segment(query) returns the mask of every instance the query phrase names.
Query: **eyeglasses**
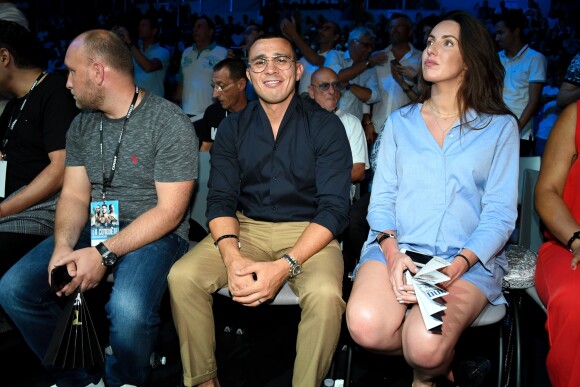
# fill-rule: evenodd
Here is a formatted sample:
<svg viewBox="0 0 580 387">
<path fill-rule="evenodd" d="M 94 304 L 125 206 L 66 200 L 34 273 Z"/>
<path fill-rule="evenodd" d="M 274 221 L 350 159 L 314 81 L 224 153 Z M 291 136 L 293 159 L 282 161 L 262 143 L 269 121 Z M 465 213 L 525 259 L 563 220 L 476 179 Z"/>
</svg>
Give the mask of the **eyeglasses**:
<svg viewBox="0 0 580 387">
<path fill-rule="evenodd" d="M 332 88 L 339 91 L 342 90 L 342 83 L 338 82 L 334 82 L 330 83 L 326 82 L 324 82 L 317 85 L 313 84 L 311 84 L 311 85 L 318 88 L 320 91 L 325 92 L 329 90 L 332 85 Z"/>
<path fill-rule="evenodd" d="M 263 72 L 266 68 L 269 61 L 272 61 L 274 65 L 277 69 L 282 71 L 290 69 L 292 65 L 295 60 L 285 55 L 277 56 L 271 58 L 261 57 L 254 59 L 249 63 L 249 67 L 251 71 L 255 73 L 259 73 Z"/>
<path fill-rule="evenodd" d="M 367 49 L 371 49 L 373 48 L 373 44 L 370 42 L 361 42 L 361 41 L 357 39 L 353 39 L 352 41 L 358 44 Z"/>
<path fill-rule="evenodd" d="M 221 93 L 222 92 L 228 87 L 234 83 L 235 82 L 232 82 L 226 85 L 222 85 L 216 84 L 212 82 L 211 85 L 211 87 Z"/>
</svg>

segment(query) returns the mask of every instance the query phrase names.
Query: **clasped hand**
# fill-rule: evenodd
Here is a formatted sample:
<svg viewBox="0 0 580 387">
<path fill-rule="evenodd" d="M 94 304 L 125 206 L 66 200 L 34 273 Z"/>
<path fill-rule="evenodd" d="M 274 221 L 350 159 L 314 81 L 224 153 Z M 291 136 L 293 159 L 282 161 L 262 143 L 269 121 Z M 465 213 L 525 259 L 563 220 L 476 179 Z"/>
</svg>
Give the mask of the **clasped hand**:
<svg viewBox="0 0 580 387">
<path fill-rule="evenodd" d="M 414 275 L 419 270 L 413 262 L 410 257 L 400 252 L 397 252 L 387 258 L 389 277 L 393 291 L 398 302 L 410 304 L 417 303 L 417 299 L 415 295 L 413 285 L 406 285 L 404 279 L 404 273 L 408 268 Z"/>
<path fill-rule="evenodd" d="M 49 284 L 50 282 L 50 272 L 57 266 L 66 265 L 69 274 L 72 278 L 71 282 L 64 286 L 61 290 L 56 293 L 59 297 L 63 295 L 69 296 L 80 286 L 81 292 L 94 288 L 98 285 L 104 276 L 106 271 L 106 267 L 102 265 L 102 257 L 94 247 L 88 247 L 76 250 L 55 250 L 48 266 Z"/>
<path fill-rule="evenodd" d="M 228 281 L 228 287 L 234 301 L 246 306 L 257 306 L 274 298 L 276 294 L 284 282 L 288 274 L 288 270 L 282 270 L 278 261 L 268 262 L 255 262 L 245 257 L 241 257 L 227 267 Z"/>
</svg>

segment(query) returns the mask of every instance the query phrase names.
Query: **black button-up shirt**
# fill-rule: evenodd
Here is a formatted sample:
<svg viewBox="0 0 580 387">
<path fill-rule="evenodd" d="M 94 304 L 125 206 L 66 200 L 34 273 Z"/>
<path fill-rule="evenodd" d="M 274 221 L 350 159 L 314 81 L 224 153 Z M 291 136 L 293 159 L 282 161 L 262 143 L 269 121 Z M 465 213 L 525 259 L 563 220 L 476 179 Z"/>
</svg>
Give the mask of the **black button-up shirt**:
<svg viewBox="0 0 580 387">
<path fill-rule="evenodd" d="M 345 130 L 339 118 L 310 101 L 303 100 L 295 95 L 292 100 L 283 118 L 276 139 L 264 110 L 258 101 L 250 102 L 242 111 L 228 115 L 220 124 L 214 144 L 211 150 L 211 168 L 206 213 L 208 220 L 223 216 L 236 217 L 236 211 L 240 211 L 252 219 L 272 222 L 307 221 L 319 224 L 330 230 L 335 236 L 340 234 L 348 224 L 349 196 L 351 181 L 352 157 Z"/>
</svg>

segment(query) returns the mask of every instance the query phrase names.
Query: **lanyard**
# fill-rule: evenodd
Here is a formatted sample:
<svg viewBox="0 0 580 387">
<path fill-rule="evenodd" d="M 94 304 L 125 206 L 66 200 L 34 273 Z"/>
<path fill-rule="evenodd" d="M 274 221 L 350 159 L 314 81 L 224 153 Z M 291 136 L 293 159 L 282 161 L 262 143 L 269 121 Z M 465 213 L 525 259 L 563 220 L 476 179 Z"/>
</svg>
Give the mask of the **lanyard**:
<svg viewBox="0 0 580 387">
<path fill-rule="evenodd" d="M 33 83 L 20 107 L 18 112 L 16 118 L 14 118 L 12 113 L 8 125 L 8 129 L 2 141 L 1 153 L 4 153 L 9 139 L 9 134 L 13 131 L 15 126 L 17 122 L 20 118 L 26 104 L 32 92 L 46 73 L 44 70 L 36 79 Z M 13 109 L 14 111 L 14 106 Z"/>
<path fill-rule="evenodd" d="M 139 88 L 137 85 L 135 88 L 135 93 L 125 118 L 121 132 L 119 136 L 118 142 L 115 153 L 113 159 L 110 176 L 107 179 L 106 175 L 104 159 L 103 148 L 103 121 L 101 113 L 100 130 L 100 147 L 102 166 L 103 182 L 102 189 L 102 193 L 103 201 L 107 200 L 106 199 L 106 189 L 111 186 L 113 178 L 115 173 L 117 160 L 118 158 L 123 135 L 127 123 L 134 109 L 139 93 Z"/>
</svg>

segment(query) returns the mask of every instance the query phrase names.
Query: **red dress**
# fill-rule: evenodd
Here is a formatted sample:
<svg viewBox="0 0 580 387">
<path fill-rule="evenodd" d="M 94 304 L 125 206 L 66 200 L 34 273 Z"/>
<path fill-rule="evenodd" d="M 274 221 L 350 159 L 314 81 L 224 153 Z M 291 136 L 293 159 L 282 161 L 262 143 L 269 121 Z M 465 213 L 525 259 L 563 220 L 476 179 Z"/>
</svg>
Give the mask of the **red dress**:
<svg viewBox="0 0 580 387">
<path fill-rule="evenodd" d="M 580 264 L 577 270 L 570 269 L 572 253 L 549 233 L 546 233 L 548 240 L 539 248 L 535 279 L 536 288 L 539 295 L 547 309 L 546 329 L 549 337 L 550 347 L 546 363 L 549 376 L 554 387 L 580 386 Z M 571 167 L 566 182 L 563 194 L 563 199 L 576 221 L 580 224 L 580 163 L 578 158 Z M 580 151 L 580 104 L 577 100 L 576 134 L 575 138 L 576 150 Z"/>
</svg>

